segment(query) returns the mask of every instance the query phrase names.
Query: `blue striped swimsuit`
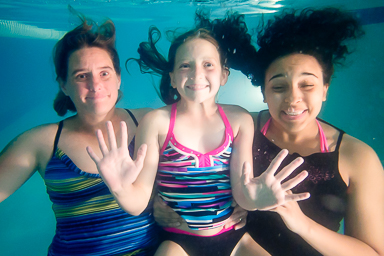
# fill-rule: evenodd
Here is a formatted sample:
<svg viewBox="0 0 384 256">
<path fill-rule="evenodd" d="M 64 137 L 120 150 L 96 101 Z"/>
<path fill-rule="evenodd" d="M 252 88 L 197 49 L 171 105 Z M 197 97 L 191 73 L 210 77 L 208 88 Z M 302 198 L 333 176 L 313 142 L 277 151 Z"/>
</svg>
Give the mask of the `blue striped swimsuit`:
<svg viewBox="0 0 384 256">
<path fill-rule="evenodd" d="M 92 174 L 80 170 L 64 152 L 57 147 L 58 142 L 63 122 L 61 122 L 55 139 L 54 154 L 47 165 L 44 179 L 49 196 L 53 204 L 53 209 L 57 221 L 56 232 L 47 255 L 147 255 L 153 255 L 157 245 L 157 230 L 153 217 L 151 204 L 140 216 L 132 216 L 121 209 L 105 184 L 99 174 Z M 130 155 L 134 150 L 134 139 L 129 146 Z"/>
<path fill-rule="evenodd" d="M 229 162 L 232 148 L 233 134 L 232 129 L 222 108 L 218 105 L 219 111 L 225 125 L 225 141 L 221 146 L 210 152 L 203 154 L 188 148 L 178 143 L 173 133 L 173 130 L 177 112 L 176 103 L 172 105 L 171 118 L 168 134 L 160 153 L 157 177 L 157 186 L 159 194 L 166 203 L 176 212 L 185 219 L 189 227 L 194 230 L 203 230 L 215 228 L 222 226 L 226 219 L 233 213 L 230 179 Z"/>
</svg>

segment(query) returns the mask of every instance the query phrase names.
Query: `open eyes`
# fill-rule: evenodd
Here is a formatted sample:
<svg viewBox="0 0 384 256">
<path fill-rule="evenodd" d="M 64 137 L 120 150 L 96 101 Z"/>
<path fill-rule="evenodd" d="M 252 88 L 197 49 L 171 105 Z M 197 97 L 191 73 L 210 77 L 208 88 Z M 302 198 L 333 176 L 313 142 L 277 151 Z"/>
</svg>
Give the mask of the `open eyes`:
<svg viewBox="0 0 384 256">
<path fill-rule="evenodd" d="M 188 63 L 183 63 L 179 65 L 179 69 L 186 69 L 191 68 L 191 65 Z M 202 65 L 206 68 L 210 68 L 214 67 L 213 63 L 209 62 L 206 62 Z"/>
<path fill-rule="evenodd" d="M 76 81 L 86 81 L 88 78 L 88 74 L 86 73 L 79 73 L 81 74 L 77 74 L 75 77 Z"/>
<path fill-rule="evenodd" d="M 80 73 L 75 75 L 75 80 L 81 82 L 87 81 L 87 80 L 91 79 L 92 75 L 92 73 Z M 110 74 L 110 72 L 108 71 L 101 71 L 99 74 L 101 79 L 104 80 L 109 78 Z"/>
<path fill-rule="evenodd" d="M 182 69 L 186 69 L 190 67 L 190 65 L 186 63 L 184 63 L 180 65 L 179 68 Z"/>
</svg>

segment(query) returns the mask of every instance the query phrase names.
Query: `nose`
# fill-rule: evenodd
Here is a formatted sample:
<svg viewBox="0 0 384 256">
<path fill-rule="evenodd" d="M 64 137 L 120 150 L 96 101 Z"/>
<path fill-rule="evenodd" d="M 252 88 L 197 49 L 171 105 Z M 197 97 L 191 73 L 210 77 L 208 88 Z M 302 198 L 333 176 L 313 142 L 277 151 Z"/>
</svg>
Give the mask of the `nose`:
<svg viewBox="0 0 384 256">
<path fill-rule="evenodd" d="M 198 80 L 203 77 L 204 72 L 203 68 L 198 65 L 194 65 L 191 69 L 190 75 L 190 79 L 193 80 Z"/>
<path fill-rule="evenodd" d="M 93 73 L 89 82 L 89 90 L 92 91 L 96 92 L 96 91 L 100 90 L 101 86 L 101 78 L 97 75 L 93 75 Z"/>
<path fill-rule="evenodd" d="M 289 105 L 294 105 L 300 102 L 301 102 L 302 98 L 301 91 L 297 88 L 290 88 L 292 89 L 288 90 L 285 100 L 285 102 L 289 103 Z"/>
</svg>

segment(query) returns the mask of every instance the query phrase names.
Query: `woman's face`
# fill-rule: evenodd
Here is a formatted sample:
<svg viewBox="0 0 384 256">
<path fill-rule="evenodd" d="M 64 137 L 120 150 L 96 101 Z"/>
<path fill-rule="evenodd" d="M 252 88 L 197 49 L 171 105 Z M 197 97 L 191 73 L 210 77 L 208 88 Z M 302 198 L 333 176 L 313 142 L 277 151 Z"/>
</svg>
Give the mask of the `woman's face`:
<svg viewBox="0 0 384 256">
<path fill-rule="evenodd" d="M 175 60 L 174 69 L 170 74 L 172 87 L 177 89 L 183 101 L 184 100 L 201 103 L 209 99 L 214 99 L 221 85 L 225 84 L 227 80 L 228 74 L 227 70 L 224 70 L 221 65 L 219 52 L 212 43 L 204 39 L 197 38 L 186 42 L 177 49 Z"/>
<path fill-rule="evenodd" d="M 277 59 L 267 68 L 265 79 L 264 101 L 268 104 L 269 110 L 274 121 L 287 132 L 295 133 L 303 130 L 309 124 L 314 121 L 321 109 L 322 102 L 326 100 L 326 96 L 329 85 L 323 83 L 323 74 L 321 66 L 313 56 L 302 54 L 292 54 L 287 56 Z"/>
<path fill-rule="evenodd" d="M 103 114 L 107 113 L 115 106 L 117 99 L 121 81 L 120 76 L 116 74 L 110 55 L 103 49 L 96 47 L 90 47 L 77 50 L 70 55 L 68 63 L 68 68 L 67 81 L 61 83 L 61 88 L 65 95 L 69 96 L 75 105 L 77 112 L 89 112 Z"/>
</svg>

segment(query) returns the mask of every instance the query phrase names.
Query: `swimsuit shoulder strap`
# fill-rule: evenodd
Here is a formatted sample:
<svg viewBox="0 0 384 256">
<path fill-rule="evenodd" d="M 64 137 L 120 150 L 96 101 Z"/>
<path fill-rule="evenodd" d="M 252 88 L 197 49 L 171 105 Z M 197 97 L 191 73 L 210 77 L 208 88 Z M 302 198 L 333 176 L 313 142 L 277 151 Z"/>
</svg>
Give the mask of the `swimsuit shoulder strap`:
<svg viewBox="0 0 384 256">
<path fill-rule="evenodd" d="M 64 120 L 60 121 L 58 127 L 55 138 L 54 142 L 54 146 L 52 154 L 52 156 L 54 155 L 57 149 L 58 142 L 60 137 L 63 126 L 63 121 Z"/>
<path fill-rule="evenodd" d="M 137 127 L 138 126 L 138 122 L 134 115 L 129 109 L 125 109 L 128 113 L 132 119 L 136 126 Z"/>
<path fill-rule="evenodd" d="M 329 152 L 329 148 L 325 134 L 320 124 L 316 118 L 316 122 L 318 127 L 320 138 L 320 148 L 322 153 L 327 152 Z"/>
<path fill-rule="evenodd" d="M 263 135 L 265 136 L 269 127 L 271 121 L 271 117 L 270 117 L 261 130 L 260 130 Z"/>
<path fill-rule="evenodd" d="M 339 150 L 343 136 L 345 133 L 343 130 L 339 130 L 339 134 L 336 146 L 335 151 L 339 151 Z"/>
<path fill-rule="evenodd" d="M 226 128 L 226 132 L 231 136 L 232 140 L 234 139 L 233 135 L 233 131 L 229 121 L 224 111 L 220 105 L 217 105 L 218 107 L 219 112 Z"/>
<path fill-rule="evenodd" d="M 162 147 L 160 151 L 160 156 L 163 153 L 168 144 L 171 137 L 172 136 L 175 123 L 176 116 L 177 112 L 177 102 L 175 103 L 173 103 L 171 109 L 170 122 L 168 132 L 166 138 Z"/>
<path fill-rule="evenodd" d="M 337 127 L 320 118 L 316 118 L 320 121 L 332 127 L 338 131 L 339 131 L 339 135 L 337 141 L 335 151 L 338 151 L 340 147 L 341 142 L 344 134 L 345 134 L 345 132 Z"/>
</svg>

